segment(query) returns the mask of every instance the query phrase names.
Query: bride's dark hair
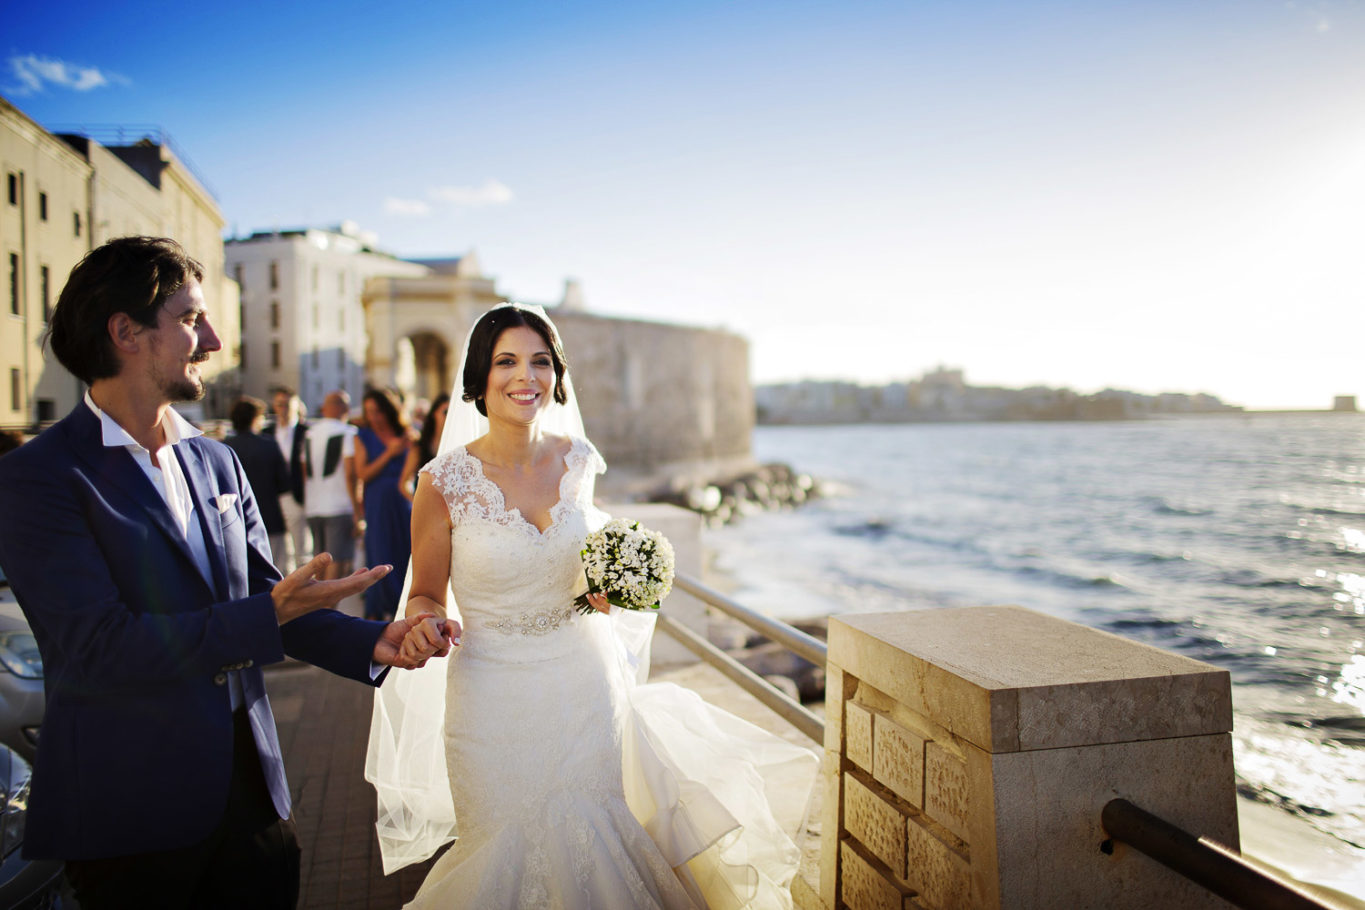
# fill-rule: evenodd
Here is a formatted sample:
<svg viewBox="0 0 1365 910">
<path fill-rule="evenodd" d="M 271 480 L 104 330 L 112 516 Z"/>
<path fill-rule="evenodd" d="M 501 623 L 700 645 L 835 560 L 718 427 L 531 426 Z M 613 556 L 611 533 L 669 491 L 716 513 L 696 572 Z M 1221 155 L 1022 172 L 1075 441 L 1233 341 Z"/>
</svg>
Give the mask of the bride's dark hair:
<svg viewBox="0 0 1365 910">
<path fill-rule="evenodd" d="M 482 416 L 487 416 L 486 404 L 483 399 L 492 365 L 495 344 L 503 332 L 509 328 L 524 326 L 533 329 L 549 347 L 556 378 L 553 400 L 562 405 L 568 401 L 564 381 L 567 365 L 561 342 L 553 326 L 536 312 L 513 305 L 496 307 L 485 313 L 476 324 L 471 334 L 462 380 L 463 386 L 462 400 L 473 403 Z"/>
</svg>

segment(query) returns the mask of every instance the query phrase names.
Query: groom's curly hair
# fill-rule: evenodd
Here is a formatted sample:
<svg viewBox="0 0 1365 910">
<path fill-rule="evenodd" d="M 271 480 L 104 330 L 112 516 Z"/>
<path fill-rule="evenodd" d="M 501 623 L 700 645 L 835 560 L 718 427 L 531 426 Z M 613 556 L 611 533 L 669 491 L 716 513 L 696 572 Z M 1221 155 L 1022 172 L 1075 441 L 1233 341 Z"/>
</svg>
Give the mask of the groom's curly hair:
<svg viewBox="0 0 1365 910">
<path fill-rule="evenodd" d="M 114 239 L 88 253 L 73 269 L 51 315 L 46 340 L 62 366 L 87 385 L 96 380 L 117 376 L 121 366 L 107 328 L 110 317 L 123 312 L 140 325 L 155 327 L 160 309 L 190 278 L 202 282 L 205 268 L 172 239 L 131 236 Z"/>
<path fill-rule="evenodd" d="M 484 396 L 492 366 L 495 343 L 506 329 L 527 326 L 537 332 L 549 349 L 556 378 L 553 400 L 561 405 L 567 402 L 565 383 L 567 364 L 560 339 L 552 324 L 536 312 L 516 305 L 505 305 L 489 310 L 479 319 L 471 333 L 462 380 L 463 386 L 462 400 L 474 403 L 480 414 L 486 417 L 487 411 Z"/>
</svg>

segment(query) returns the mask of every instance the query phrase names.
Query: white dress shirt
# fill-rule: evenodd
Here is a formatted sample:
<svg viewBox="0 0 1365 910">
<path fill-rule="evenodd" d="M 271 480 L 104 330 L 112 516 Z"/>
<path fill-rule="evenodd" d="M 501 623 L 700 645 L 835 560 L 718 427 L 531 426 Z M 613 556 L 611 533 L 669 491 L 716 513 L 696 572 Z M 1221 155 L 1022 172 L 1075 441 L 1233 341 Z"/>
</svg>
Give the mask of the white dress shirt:
<svg viewBox="0 0 1365 910">
<path fill-rule="evenodd" d="M 151 452 L 140 444 L 119 424 L 97 406 L 87 390 L 83 400 L 100 421 L 103 444 L 107 447 L 123 447 L 131 455 L 166 503 L 185 539 L 196 567 L 212 589 L 214 585 L 207 547 L 201 525 L 195 518 L 195 504 L 182 468 L 173 451 L 174 446 L 184 440 L 202 435 L 201 431 L 187 421 L 172 408 L 167 408 L 162 424 L 166 442 L 156 452 L 154 465 Z M 245 703 L 238 671 L 226 671 L 231 706 L 234 711 Z"/>
</svg>

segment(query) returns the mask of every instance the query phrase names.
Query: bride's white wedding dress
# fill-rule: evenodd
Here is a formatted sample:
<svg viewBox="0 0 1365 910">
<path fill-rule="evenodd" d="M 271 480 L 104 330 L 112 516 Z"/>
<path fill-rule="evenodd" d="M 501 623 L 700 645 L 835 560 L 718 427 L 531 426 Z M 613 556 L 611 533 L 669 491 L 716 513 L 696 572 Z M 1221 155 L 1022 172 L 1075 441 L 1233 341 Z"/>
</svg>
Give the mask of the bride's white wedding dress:
<svg viewBox="0 0 1365 910">
<path fill-rule="evenodd" d="M 505 504 L 502 492 L 484 475 L 481 463 L 462 447 L 439 457 L 425 468 L 446 500 L 452 521 L 451 582 L 463 628 L 462 644 L 449 657 L 444 714 L 444 757 L 459 839 L 433 867 L 410 907 L 425 908 L 575 908 L 784 907 L 800 852 L 790 836 L 802 819 L 773 817 L 771 794 L 793 787 L 803 803 L 814 777 L 816 756 L 705 703 L 693 693 L 669 684 L 642 684 L 653 616 L 619 611 L 614 616 L 577 614 L 571 599 L 585 588 L 579 551 L 588 532 L 607 520 L 592 504 L 593 479 L 606 467 L 590 442 L 573 439 L 549 526 L 542 532 Z"/>
</svg>

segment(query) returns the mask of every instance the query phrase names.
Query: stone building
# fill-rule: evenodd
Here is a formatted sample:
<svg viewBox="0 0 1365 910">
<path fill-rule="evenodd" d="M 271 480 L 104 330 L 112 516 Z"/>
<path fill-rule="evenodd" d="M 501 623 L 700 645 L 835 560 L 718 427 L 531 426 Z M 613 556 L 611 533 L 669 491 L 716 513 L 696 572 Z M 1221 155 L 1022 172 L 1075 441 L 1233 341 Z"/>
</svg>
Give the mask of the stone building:
<svg viewBox="0 0 1365 910">
<path fill-rule="evenodd" d="M 5 196 L 0 202 L 0 263 L 6 279 L 0 337 L 0 366 L 5 382 L 0 399 L 0 426 L 29 428 L 60 418 L 77 403 L 83 389 L 41 345 L 50 312 L 72 268 L 88 251 L 114 237 L 136 234 L 174 237 L 206 268 L 203 285 L 207 308 L 225 348 L 204 366 L 209 393 L 203 405 L 182 408 L 191 418 L 224 412 L 241 389 L 236 357 L 240 342 L 237 286 L 224 278 L 221 233 L 224 221 L 215 199 L 163 134 L 124 134 L 110 130 L 97 135 L 53 135 L 0 97 L 0 171 L 4 172 Z"/>
<path fill-rule="evenodd" d="M 367 353 L 374 335 L 366 320 L 362 299 L 366 283 L 378 276 L 421 276 L 430 272 L 426 266 L 401 260 L 375 249 L 375 237 L 346 222 L 335 229 L 306 229 L 260 232 L 224 243 L 226 267 L 241 289 L 243 391 L 265 399 L 273 387 L 287 386 L 295 389 L 313 412 L 327 393 L 341 387 L 357 402 L 367 382 Z"/>
</svg>

